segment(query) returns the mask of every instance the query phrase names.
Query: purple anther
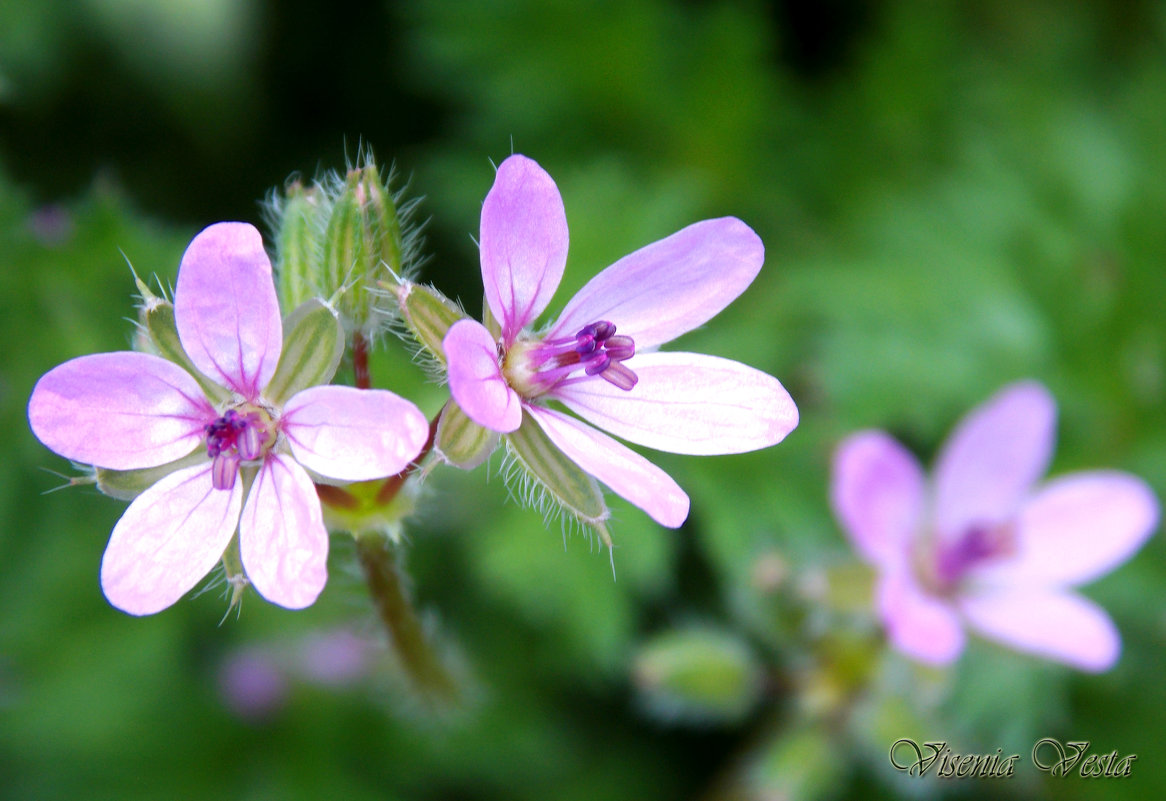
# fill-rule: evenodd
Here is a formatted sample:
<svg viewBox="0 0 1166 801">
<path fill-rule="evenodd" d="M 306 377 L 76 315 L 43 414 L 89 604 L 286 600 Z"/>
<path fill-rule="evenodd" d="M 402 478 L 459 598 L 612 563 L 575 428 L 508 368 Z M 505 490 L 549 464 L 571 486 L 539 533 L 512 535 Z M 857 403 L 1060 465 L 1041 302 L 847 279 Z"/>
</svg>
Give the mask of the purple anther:
<svg viewBox="0 0 1166 801">
<path fill-rule="evenodd" d="M 244 426 L 236 440 L 236 445 L 239 456 L 245 460 L 253 460 L 258 458 L 261 454 L 262 437 L 259 428 L 253 424 L 249 424 Z"/>
<path fill-rule="evenodd" d="M 238 454 L 231 452 L 224 452 L 214 456 L 212 463 L 212 484 L 215 489 L 224 490 L 230 490 L 234 486 L 241 460 Z"/>
<path fill-rule="evenodd" d="M 605 343 L 605 351 L 614 361 L 623 361 L 632 358 L 635 354 L 635 347 L 634 340 L 630 337 L 621 335 L 617 336 L 612 335 Z"/>
<path fill-rule="evenodd" d="M 600 374 L 600 376 L 615 386 L 625 391 L 631 391 L 638 381 L 638 378 L 634 372 L 621 363 L 613 360 Z"/>
</svg>

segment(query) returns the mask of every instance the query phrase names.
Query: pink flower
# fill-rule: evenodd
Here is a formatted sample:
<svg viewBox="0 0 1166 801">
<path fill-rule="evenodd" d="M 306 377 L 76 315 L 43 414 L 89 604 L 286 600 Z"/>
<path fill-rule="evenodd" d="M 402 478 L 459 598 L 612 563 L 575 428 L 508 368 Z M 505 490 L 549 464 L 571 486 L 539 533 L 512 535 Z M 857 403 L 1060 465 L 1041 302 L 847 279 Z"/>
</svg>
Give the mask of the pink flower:
<svg viewBox="0 0 1166 801">
<path fill-rule="evenodd" d="M 189 244 L 180 266 L 174 302 L 175 327 L 184 350 L 197 370 L 226 389 L 217 405 L 191 374 L 171 361 L 147 353 L 119 352 L 83 356 L 58 366 L 39 379 L 28 406 L 33 433 L 49 448 L 71 460 L 113 470 L 133 470 L 162 466 L 196 452 L 206 457 L 170 473 L 136 498 L 114 528 L 101 565 L 102 588 L 111 604 L 133 615 L 153 614 L 175 603 L 217 564 L 238 526 L 242 562 L 252 584 L 268 600 L 291 609 L 311 605 L 325 584 L 328 538 L 310 470 L 337 481 L 366 480 L 398 473 L 416 456 L 427 437 L 427 421 L 414 405 L 387 391 L 320 385 L 301 390 L 278 407 L 263 391 L 275 374 L 283 346 L 283 329 L 268 260 L 258 231 L 245 223 L 219 223 L 204 230 Z"/>
<path fill-rule="evenodd" d="M 473 319 L 453 324 L 443 342 L 452 397 L 475 423 L 501 433 L 515 432 L 528 414 L 568 458 L 665 526 L 678 527 L 688 516 L 689 498 L 668 475 L 640 455 L 587 424 L 545 404 L 556 400 L 589 422 L 631 442 L 664 451 L 689 454 L 738 453 L 777 444 L 797 425 L 798 412 L 787 392 L 775 378 L 734 361 L 701 354 L 654 352 L 658 346 L 708 321 L 747 288 L 761 268 L 764 252 L 759 237 L 739 219 L 725 218 L 700 222 L 622 258 L 595 277 L 568 303 L 556 322 L 539 334 L 529 328 L 549 302 L 563 275 L 568 249 L 568 232 L 563 202 L 552 178 L 533 161 L 517 154 L 503 161 L 483 205 L 480 238 L 481 262 L 487 304 L 501 331 L 495 334 Z"/>
<path fill-rule="evenodd" d="M 1114 664 L 1120 653 L 1120 637 L 1106 612 L 1070 588 L 1104 575 L 1134 554 L 1158 525 L 1158 502 L 1146 484 L 1134 476 L 1114 471 L 1078 472 L 1033 487 L 1050 462 L 1055 434 L 1055 402 L 1045 388 L 1035 382 L 1020 382 L 1004 389 L 962 421 L 941 452 L 929 487 L 915 458 L 884 432 L 865 430 L 846 439 L 835 454 L 831 494 L 835 513 L 860 555 L 878 570 L 876 604 L 893 646 L 926 664 L 947 664 L 959 657 L 964 645 L 963 623 L 1002 644 L 1089 671 L 1104 671 Z"/>
</svg>

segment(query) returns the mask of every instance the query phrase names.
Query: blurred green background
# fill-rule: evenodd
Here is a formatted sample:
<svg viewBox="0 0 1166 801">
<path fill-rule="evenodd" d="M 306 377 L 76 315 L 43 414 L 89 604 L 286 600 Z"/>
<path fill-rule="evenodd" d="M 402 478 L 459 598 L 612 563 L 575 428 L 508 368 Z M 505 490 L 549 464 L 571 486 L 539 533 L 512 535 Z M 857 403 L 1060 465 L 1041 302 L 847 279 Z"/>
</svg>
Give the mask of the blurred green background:
<svg viewBox="0 0 1166 801">
<path fill-rule="evenodd" d="M 1085 591 L 1108 609 L 1123 634 L 1124 656 L 1112 672 L 1089 677 L 975 640 L 952 671 L 925 671 L 884 650 L 869 610 L 869 576 L 855 561 L 826 504 L 831 449 L 850 430 L 885 427 L 927 460 L 960 416 L 1008 381 L 1029 376 L 1048 384 L 1061 405 L 1055 472 L 1108 466 L 1137 473 L 1166 495 L 1166 5 L 1148 0 L 719 2 L 650 0 L 385 3 L 231 0 L 17 0 L 0 4 L 0 421 L 0 795 L 7 799 L 763 799 L 984 797 L 1141 798 L 1166 795 L 1166 551 L 1158 535 L 1131 562 Z M 762 276 L 727 312 L 673 346 L 737 358 L 780 377 L 798 402 L 803 422 L 783 445 L 753 455 L 701 458 L 649 454 L 692 494 L 692 516 L 680 531 L 667 531 L 613 498 L 616 581 L 604 553 L 508 500 L 494 462 L 470 474 L 437 471 L 408 537 L 415 598 L 470 689 L 463 709 L 432 711 L 410 694 L 381 642 L 348 543 L 334 540 L 329 587 L 312 609 L 294 614 L 248 596 L 237 620 L 214 589 L 151 618 L 132 619 L 106 606 L 96 576 L 106 538 L 125 505 L 84 486 L 45 495 L 75 472 L 28 433 L 24 407 L 37 376 L 77 354 L 128 347 L 134 314 L 129 262 L 169 286 L 186 242 L 204 225 L 227 218 L 262 223 L 258 200 L 292 174 L 342 167 L 363 142 L 399 170 L 428 220 L 426 278 L 476 310 L 482 292 L 473 240 L 495 164 L 513 150 L 536 158 L 560 184 L 572 233 L 570 264 L 557 304 L 608 262 L 700 218 L 732 214 L 750 223 L 768 247 Z M 898 737 L 949 741 L 954 752 L 1021 754 L 1013 778 L 981 781 L 907 777 L 890 768 L 886 751 Z M 1095 753 L 1138 754 L 1127 779 L 1046 778 L 1028 756 L 1039 737 L 1092 741 Z M 374 362 L 374 383 L 403 393 L 433 414 L 443 400 L 396 346 Z"/>
</svg>

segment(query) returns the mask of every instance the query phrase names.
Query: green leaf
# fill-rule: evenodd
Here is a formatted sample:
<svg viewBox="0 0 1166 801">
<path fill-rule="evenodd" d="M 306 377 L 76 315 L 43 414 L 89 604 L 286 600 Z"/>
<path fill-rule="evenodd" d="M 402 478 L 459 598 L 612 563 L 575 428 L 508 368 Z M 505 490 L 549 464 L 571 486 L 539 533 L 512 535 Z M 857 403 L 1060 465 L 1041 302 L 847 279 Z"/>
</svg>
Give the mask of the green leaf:
<svg viewBox="0 0 1166 801">
<path fill-rule="evenodd" d="M 285 335 L 281 356 L 274 375 L 264 394 L 270 402 L 279 405 L 304 388 L 328 383 L 337 369 L 344 351 L 343 331 L 337 313 L 319 299 L 311 299 L 304 303 L 289 315 L 285 321 Z"/>
</svg>

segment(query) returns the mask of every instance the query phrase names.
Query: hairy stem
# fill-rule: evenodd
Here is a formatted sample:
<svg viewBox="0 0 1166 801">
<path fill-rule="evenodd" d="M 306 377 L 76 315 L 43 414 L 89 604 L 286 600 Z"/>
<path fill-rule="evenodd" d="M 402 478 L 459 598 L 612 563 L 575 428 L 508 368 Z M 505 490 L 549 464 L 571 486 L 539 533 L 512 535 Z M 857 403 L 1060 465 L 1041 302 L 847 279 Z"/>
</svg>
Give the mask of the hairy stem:
<svg viewBox="0 0 1166 801">
<path fill-rule="evenodd" d="M 356 539 L 357 552 L 374 605 L 391 638 L 401 663 L 416 688 L 433 700 L 452 701 L 458 696 L 456 682 L 425 635 L 421 622 L 408 596 L 402 570 L 398 564 L 393 544 L 387 538 L 378 536 L 363 536 Z"/>
</svg>

